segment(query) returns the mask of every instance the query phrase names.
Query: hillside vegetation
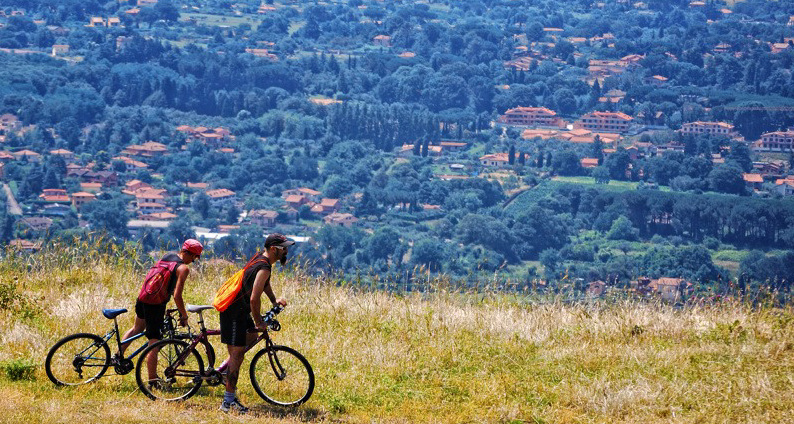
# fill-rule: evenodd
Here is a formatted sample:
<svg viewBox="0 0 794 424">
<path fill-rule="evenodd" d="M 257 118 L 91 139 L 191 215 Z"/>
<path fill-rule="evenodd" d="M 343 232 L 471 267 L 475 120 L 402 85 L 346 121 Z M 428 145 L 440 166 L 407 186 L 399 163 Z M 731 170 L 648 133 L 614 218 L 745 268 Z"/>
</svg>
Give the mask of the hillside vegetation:
<svg viewBox="0 0 794 424">
<path fill-rule="evenodd" d="M 615 303 L 567 304 L 488 293 L 452 293 L 439 280 L 427 283 L 428 293 L 403 295 L 357 291 L 335 279 L 309 276 L 299 269 L 274 273 L 275 290 L 291 302 L 280 318 L 283 328 L 274 339 L 304 353 L 314 367 L 318 383 L 311 401 L 294 411 L 267 407 L 252 391 L 246 372 L 240 382 L 242 400 L 268 422 L 694 422 L 791 422 L 794 345 L 794 311 L 790 308 L 752 307 L 736 302 L 682 309 L 636 301 Z M 133 375 L 106 377 L 94 385 L 56 390 L 44 374 L 43 363 L 48 348 L 60 337 L 76 331 L 104 332 L 111 323 L 100 314 L 101 307 L 132 307 L 147 260 L 134 251 L 102 246 L 55 245 L 34 256 L 7 255 L 0 263 L 0 327 L 0 364 L 2 368 L 0 422 L 235 422 L 241 419 L 217 412 L 223 388 L 205 388 L 187 402 L 173 404 L 153 403 L 138 392 Z M 228 263 L 200 263 L 192 266 L 186 296 L 188 303 L 206 303 L 222 280 L 236 269 Z M 12 380 L 12 371 L 28 363 L 36 366 L 32 376 Z M 132 323 L 129 312 L 119 318 L 123 328 Z M 214 343 L 221 359 L 226 356 L 217 338 Z M 217 326 L 217 314 L 209 313 L 211 327 Z"/>
</svg>

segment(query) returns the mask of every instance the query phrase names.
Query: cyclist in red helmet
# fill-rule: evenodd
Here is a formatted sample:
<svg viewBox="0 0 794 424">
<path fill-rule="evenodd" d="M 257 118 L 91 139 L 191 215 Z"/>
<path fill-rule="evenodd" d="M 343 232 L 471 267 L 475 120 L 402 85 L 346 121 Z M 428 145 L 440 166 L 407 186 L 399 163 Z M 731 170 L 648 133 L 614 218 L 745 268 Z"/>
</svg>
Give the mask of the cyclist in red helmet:
<svg viewBox="0 0 794 424">
<path fill-rule="evenodd" d="M 187 326 L 188 316 L 182 296 L 184 284 L 189 274 L 188 265 L 200 257 L 203 247 L 201 243 L 194 239 L 188 239 L 182 245 L 181 250 L 177 253 L 168 253 L 160 260 L 164 262 L 175 262 L 177 265 L 171 275 L 168 288 L 169 298 L 172 294 L 179 313 L 179 326 Z M 153 344 L 162 338 L 161 330 L 163 326 L 168 298 L 161 304 L 150 304 L 144 303 L 140 300 L 136 301 L 135 309 L 136 315 L 133 327 L 123 335 L 122 341 L 145 330 L 145 334 L 149 341 L 149 345 Z M 152 355 L 152 362 L 150 365 L 147 357 L 147 364 L 151 372 L 155 371 L 156 356 Z M 121 345 L 120 350 L 122 355 L 129 343 Z"/>
</svg>

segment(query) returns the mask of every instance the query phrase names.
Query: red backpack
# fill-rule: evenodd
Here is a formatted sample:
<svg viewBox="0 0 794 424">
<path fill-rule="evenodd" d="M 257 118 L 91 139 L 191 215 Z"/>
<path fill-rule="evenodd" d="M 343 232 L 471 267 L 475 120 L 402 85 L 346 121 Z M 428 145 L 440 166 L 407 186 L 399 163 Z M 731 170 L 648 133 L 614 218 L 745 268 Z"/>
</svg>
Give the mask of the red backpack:
<svg viewBox="0 0 794 424">
<path fill-rule="evenodd" d="M 147 274 L 138 296 L 138 300 L 146 304 L 162 304 L 166 302 L 170 296 L 169 291 L 169 283 L 176 268 L 180 263 L 176 262 L 163 261 L 161 260 L 151 267 Z"/>
</svg>

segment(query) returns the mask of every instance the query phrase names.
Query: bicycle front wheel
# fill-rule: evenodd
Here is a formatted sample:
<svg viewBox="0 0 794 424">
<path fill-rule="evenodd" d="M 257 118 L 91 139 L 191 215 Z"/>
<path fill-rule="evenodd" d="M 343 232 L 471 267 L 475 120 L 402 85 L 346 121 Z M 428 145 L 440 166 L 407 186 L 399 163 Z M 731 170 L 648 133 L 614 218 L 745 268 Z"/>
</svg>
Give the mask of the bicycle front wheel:
<svg viewBox="0 0 794 424">
<path fill-rule="evenodd" d="M 309 362 L 299 353 L 290 347 L 282 346 L 274 346 L 260 350 L 253 358 L 250 367 L 250 379 L 257 394 L 269 403 L 280 406 L 297 406 L 307 401 L 310 397 L 314 388 L 314 374 Z"/>
<path fill-rule="evenodd" d="M 139 387 L 144 394 L 154 400 L 174 401 L 187 399 L 197 392 L 202 384 L 203 369 L 203 362 L 199 354 L 186 343 L 178 340 L 161 340 L 145 349 L 141 354 L 136 366 L 136 380 Z M 147 358 L 150 354 L 156 356 L 156 363 L 153 369 L 149 369 Z"/>
<path fill-rule="evenodd" d="M 62 338 L 48 352 L 45 362 L 45 369 L 48 377 L 56 386 L 70 386 L 84 384 L 97 380 L 106 372 L 110 363 L 110 350 L 105 340 L 95 334 L 85 333 L 78 333 Z"/>
</svg>

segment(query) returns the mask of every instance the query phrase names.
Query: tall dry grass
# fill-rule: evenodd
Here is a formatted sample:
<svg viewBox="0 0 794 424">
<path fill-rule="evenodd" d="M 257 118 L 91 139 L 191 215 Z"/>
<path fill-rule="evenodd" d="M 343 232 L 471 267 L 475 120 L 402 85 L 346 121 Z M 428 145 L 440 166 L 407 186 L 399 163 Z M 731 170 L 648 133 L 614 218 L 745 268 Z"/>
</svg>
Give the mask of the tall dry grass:
<svg viewBox="0 0 794 424">
<path fill-rule="evenodd" d="M 376 291 L 361 291 L 329 278 L 313 277 L 298 269 L 274 273 L 274 289 L 291 303 L 280 317 L 284 330 L 273 335 L 277 343 L 292 346 L 304 354 L 314 366 L 318 386 L 307 405 L 290 412 L 266 406 L 253 392 L 246 374 L 240 379 L 241 398 L 254 409 L 253 416 L 277 422 L 665 422 L 793 422 L 790 411 L 794 409 L 794 312 L 789 308 L 753 308 L 738 302 L 676 310 L 663 305 L 626 301 L 607 304 L 530 304 L 493 293 L 475 296 L 445 291 L 441 282 L 431 294 L 392 294 Z M 24 300 L 0 311 L 0 362 L 29 358 L 39 365 L 33 381 L 12 381 L 0 375 L 0 422 L 160 422 L 237 422 L 241 419 L 216 412 L 223 388 L 203 388 L 196 397 L 179 404 L 153 403 L 137 392 L 133 376 L 109 377 L 87 387 L 55 389 L 45 376 L 42 363 L 49 346 L 62 336 L 77 331 L 105 332 L 111 322 L 101 316 L 101 307 L 132 307 L 148 260 L 133 249 L 106 248 L 101 243 L 95 246 L 57 246 L 34 256 L 8 255 L 0 263 L 0 281 L 13 283 Z M 201 263 L 192 265 L 185 298 L 190 303 L 207 303 L 220 283 L 235 271 L 235 265 Z M 120 317 L 122 328 L 132 324 L 131 312 Z M 209 326 L 217 326 L 217 314 L 209 313 Z M 226 356 L 217 339 L 213 342 L 221 358 Z"/>
</svg>

